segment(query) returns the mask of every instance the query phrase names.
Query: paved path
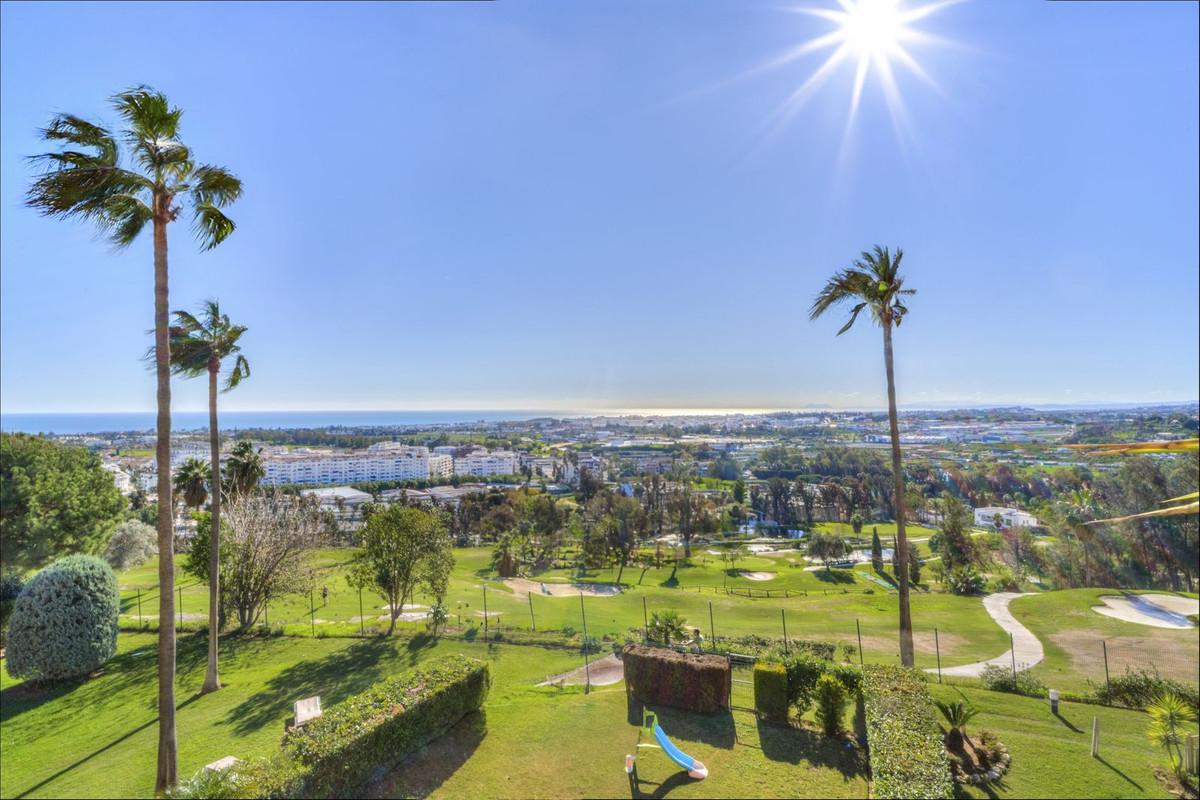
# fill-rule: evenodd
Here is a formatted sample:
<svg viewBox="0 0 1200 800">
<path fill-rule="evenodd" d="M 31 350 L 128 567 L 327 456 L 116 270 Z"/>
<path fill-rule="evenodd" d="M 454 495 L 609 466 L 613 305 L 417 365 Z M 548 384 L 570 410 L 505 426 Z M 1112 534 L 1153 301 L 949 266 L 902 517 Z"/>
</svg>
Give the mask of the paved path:
<svg viewBox="0 0 1200 800">
<path fill-rule="evenodd" d="M 983 605 L 991 617 L 1007 632 L 1012 633 L 1013 649 L 1005 651 L 1002 655 L 989 660 L 941 670 L 942 675 L 954 677 L 978 677 L 988 665 L 996 665 L 1008 669 L 1012 669 L 1014 649 L 1017 671 L 1023 671 L 1041 662 L 1044 658 L 1044 651 L 1041 642 L 1013 616 L 1008 606 L 1012 600 L 1032 593 L 1012 593 L 1006 592 L 988 595 L 983 598 Z M 936 668 L 925 671 L 936 673 Z"/>
</svg>

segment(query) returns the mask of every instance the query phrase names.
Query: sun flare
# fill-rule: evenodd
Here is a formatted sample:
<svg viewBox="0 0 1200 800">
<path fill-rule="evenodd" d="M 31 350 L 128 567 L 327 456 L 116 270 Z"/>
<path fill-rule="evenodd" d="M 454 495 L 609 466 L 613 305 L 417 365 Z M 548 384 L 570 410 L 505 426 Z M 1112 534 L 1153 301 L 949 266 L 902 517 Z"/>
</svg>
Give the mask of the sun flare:
<svg viewBox="0 0 1200 800">
<path fill-rule="evenodd" d="M 937 90 L 937 85 L 916 60 L 912 51 L 923 44 L 949 44 L 945 40 L 916 28 L 913 24 L 963 0 L 933 0 L 917 6 L 900 0 L 836 0 L 836 7 L 795 7 L 791 11 L 819 18 L 832 24 L 833 29 L 800 43 L 780 56 L 751 71 L 756 72 L 781 67 L 812 53 L 833 49 L 823 62 L 787 97 L 778 110 L 778 124 L 792 116 L 815 91 L 844 65 L 853 64 L 853 75 L 848 122 L 852 121 L 859 107 L 867 81 L 873 76 L 877 80 L 893 119 L 899 124 L 904 112 L 894 66 L 898 64 Z"/>
</svg>

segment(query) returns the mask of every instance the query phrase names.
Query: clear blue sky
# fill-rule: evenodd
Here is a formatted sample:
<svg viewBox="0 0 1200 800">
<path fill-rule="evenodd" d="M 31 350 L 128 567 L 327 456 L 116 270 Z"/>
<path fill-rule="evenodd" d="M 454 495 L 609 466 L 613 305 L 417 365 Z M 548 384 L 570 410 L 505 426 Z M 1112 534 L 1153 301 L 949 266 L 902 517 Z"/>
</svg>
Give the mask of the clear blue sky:
<svg viewBox="0 0 1200 800">
<path fill-rule="evenodd" d="M 908 284 L 920 289 L 896 344 L 901 402 L 1090 402 L 1195 399 L 1198 381 L 1198 8 L 1196 3 L 963 2 L 914 25 L 960 44 L 911 49 L 940 90 L 896 67 L 908 123 L 897 132 L 873 73 L 852 127 L 845 125 L 855 70 L 844 64 L 785 125 L 771 127 L 780 103 L 822 63 L 822 52 L 733 83 L 722 83 L 831 28 L 827 21 L 769 2 L 497 2 L 491 3 L 245 5 L 4 3 L 2 12 L 0 395 L 5 412 L 151 409 L 153 380 L 139 358 L 150 342 L 152 270 L 150 238 L 117 255 L 84 224 L 43 219 L 21 205 L 38 128 L 57 110 L 114 120 L 104 98 L 129 84 L 150 83 L 186 109 L 183 135 L 201 160 L 227 165 L 244 179 L 247 195 L 231 209 L 240 229 L 217 250 L 200 255 L 183 223 L 171 231 L 172 306 L 191 306 L 211 295 L 251 330 L 243 340 L 254 376 L 223 402 L 230 409 L 534 408 L 879 406 L 884 396 L 880 334 L 867 324 L 835 339 L 840 317 L 810 324 L 806 310 L 826 277 L 874 242 L 905 248 Z M 176 382 L 177 409 L 202 408 L 204 386 Z"/>
</svg>

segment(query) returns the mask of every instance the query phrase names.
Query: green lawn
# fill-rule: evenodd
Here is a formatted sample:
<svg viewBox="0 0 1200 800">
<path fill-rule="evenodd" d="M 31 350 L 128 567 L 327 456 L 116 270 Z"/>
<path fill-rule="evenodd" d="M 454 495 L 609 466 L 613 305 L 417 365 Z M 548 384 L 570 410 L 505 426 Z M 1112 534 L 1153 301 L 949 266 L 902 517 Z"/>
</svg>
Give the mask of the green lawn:
<svg viewBox="0 0 1200 800">
<path fill-rule="evenodd" d="M 690 564 L 684 563 L 674 574 L 669 560 L 661 569 L 626 568 L 621 578 L 627 590 L 618 596 L 585 598 L 582 610 L 579 597 L 532 596 L 534 619 L 531 623 L 529 597 L 516 595 L 492 575 L 490 549 L 456 549 L 456 565 L 447 599 L 453 624 L 482 625 L 485 585 L 491 622 L 503 629 L 582 630 L 585 610 L 589 635 L 621 637 L 643 627 L 644 611 L 675 609 L 707 636 L 731 637 L 750 634 L 781 637 L 785 612 L 789 637 L 834 640 L 858 646 L 858 620 L 867 661 L 898 661 L 896 641 L 897 592 L 868 578 L 869 565 L 852 570 L 810 571 L 788 565 L 795 554 L 747 557 L 736 570 L 776 572 L 776 579 L 758 582 L 727 573 L 725 564 L 699 547 Z M 935 666 L 933 629 L 938 627 L 943 667 L 995 657 L 1007 648 L 1007 637 L 985 612 L 979 599 L 918 591 L 911 599 L 917 625 L 918 666 Z M 344 565 L 353 557 L 353 549 L 317 550 L 313 560 L 320 569 L 314 594 L 316 625 L 310 625 L 309 596 L 290 595 L 273 604 L 268 612 L 272 626 L 285 624 L 289 633 L 353 634 L 359 629 L 359 594 L 346 583 Z M 157 613 L 156 564 L 152 562 L 120 574 L 125 625 L 137 626 L 137 589 L 142 589 L 142 621 L 152 625 L 151 616 Z M 186 624 L 201 625 L 208 600 L 204 585 L 179 572 Z M 531 576 L 538 581 L 605 583 L 616 581 L 616 569 L 590 570 L 581 575 L 563 568 Z M 382 598 L 367 592 L 363 596 L 365 627 L 386 625 Z M 792 596 L 753 599 L 725 594 L 722 583 L 743 591 L 788 588 Z M 328 605 L 321 605 L 321 586 L 330 588 Z M 417 622 L 399 625 L 416 633 L 423 625 Z"/>
<path fill-rule="evenodd" d="M 180 639 L 178 726 L 181 776 L 191 775 L 204 764 L 230 754 L 244 757 L 274 753 L 293 700 L 318 693 L 327 708 L 390 674 L 437 655 L 458 652 L 491 660 L 495 683 L 482 717 L 472 717 L 388 776 L 378 791 L 385 796 L 622 796 L 632 789 L 623 769 L 624 754 L 637 752 L 639 718 L 629 710 L 621 684 L 584 694 L 581 688 L 558 689 L 534 686 L 547 676 L 580 666 L 578 653 L 534 647 L 421 641 L 230 637 L 223 644 L 223 690 L 211 695 L 197 695 L 204 671 L 204 637 L 189 634 Z M 0 793 L 3 797 L 64 797 L 150 796 L 152 790 L 156 736 L 154 638 L 146 634 L 122 634 L 119 655 L 95 678 L 73 687 L 33 692 L 0 672 L 0 743 L 4 756 Z M 662 709 L 660 721 L 679 746 L 711 767 L 711 779 L 699 784 L 686 780 L 658 751 L 646 750 L 639 762 L 637 791 L 647 795 L 747 797 L 757 796 L 864 797 L 866 792 L 865 772 L 858 753 L 802 730 L 760 724 L 747 712 L 699 715 Z"/>
<path fill-rule="evenodd" d="M 1050 714 L 1047 701 L 977 689 L 932 685 L 933 697 L 945 701 L 966 699 L 981 712 L 967 728 L 970 733 L 991 729 L 1008 748 L 1013 762 L 998 785 L 963 789 L 962 796 L 1014 798 L 1053 797 L 1065 798 L 1104 797 L 1113 798 L 1170 797 L 1154 777 L 1152 766 L 1166 766 L 1165 754 L 1148 743 L 1145 734 L 1148 717 L 1141 712 L 1062 702 L 1058 718 Z M 1100 718 L 1100 759 L 1090 757 L 1092 717 Z"/>
</svg>

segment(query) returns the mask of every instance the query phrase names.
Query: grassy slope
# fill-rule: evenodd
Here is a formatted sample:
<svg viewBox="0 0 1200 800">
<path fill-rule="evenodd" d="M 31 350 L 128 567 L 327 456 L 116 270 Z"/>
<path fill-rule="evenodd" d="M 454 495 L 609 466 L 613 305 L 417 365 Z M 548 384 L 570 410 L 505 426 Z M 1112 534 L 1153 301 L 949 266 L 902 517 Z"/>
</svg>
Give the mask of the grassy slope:
<svg viewBox="0 0 1200 800">
<path fill-rule="evenodd" d="M 869 568 L 812 572 L 788 566 L 787 557 L 750 557 L 738 564 L 738 570 L 777 572 L 776 579 L 760 583 L 728 575 L 719 559 L 697 552 L 694 565 L 680 567 L 672 586 L 670 562 L 661 569 L 626 568 L 621 580 L 631 588 L 620 596 L 585 598 L 588 632 L 593 635 L 621 635 L 643 625 L 643 597 L 648 610 L 676 609 L 709 636 L 709 603 L 717 636 L 782 635 L 781 609 L 786 609 L 789 637 L 857 642 L 855 619 L 860 621 L 868 660 L 890 662 L 898 657 L 894 642 L 897 613 L 897 593 L 864 578 Z M 1007 648 L 1007 638 L 987 615 L 978 598 L 963 598 L 942 594 L 916 593 L 912 601 L 914 618 L 919 622 L 919 666 L 934 666 L 932 628 L 941 628 L 943 665 L 950 666 L 995 656 Z M 453 622 L 482 622 L 483 586 L 488 586 L 488 612 L 499 613 L 502 627 L 530 627 L 529 599 L 515 596 L 501 583 L 491 579 L 489 549 L 459 549 L 448 600 Z M 321 550 L 315 558 L 323 570 L 316 586 L 316 619 L 342 623 L 316 629 L 346 633 L 357 630 L 358 594 L 345 583 L 343 565 L 354 555 L 352 550 Z M 536 595 L 533 602 L 538 630 L 571 628 L 582 631 L 583 621 L 578 598 Z M 142 588 L 142 612 L 148 616 L 156 612 L 155 566 L 152 562 L 120 574 L 126 622 L 136 622 L 135 588 Z M 290 623 L 289 630 L 301 634 L 309 625 L 309 598 L 292 595 L 271 606 L 271 624 Z M 605 568 L 577 576 L 573 570 L 549 570 L 534 577 L 547 582 L 614 582 L 617 571 Z M 751 600 L 712 590 L 724 582 L 745 589 L 789 589 L 808 592 L 808 596 Z M 204 613 L 206 589 L 193 579 L 180 573 L 184 610 L 188 615 Z M 364 616 L 383 615 L 381 598 L 365 593 Z M 321 606 L 320 586 L 330 588 L 329 605 Z"/>
<path fill-rule="evenodd" d="M 1071 691 L 1086 691 L 1088 679 L 1101 684 L 1104 679 L 1104 664 L 1101 640 L 1107 641 L 1110 673 L 1115 676 L 1129 666 L 1157 669 L 1161 674 L 1196 684 L 1200 649 L 1200 629 L 1176 630 L 1157 628 L 1119 620 L 1093 612 L 1092 607 L 1102 605 L 1099 597 L 1121 594 L 1119 589 L 1080 589 L 1051 592 L 1017 599 L 1010 605 L 1014 615 L 1043 642 L 1047 659 L 1032 671 L 1050 687 Z"/>
<path fill-rule="evenodd" d="M 206 763 L 228 754 L 246 757 L 274 752 L 293 699 L 318 693 L 327 707 L 389 674 L 429 657 L 455 651 L 491 659 L 496 681 L 483 720 L 473 717 L 389 776 L 382 793 L 397 796 L 434 793 L 444 796 L 571 796 L 622 795 L 631 789 L 622 767 L 625 753 L 636 751 L 637 719 L 631 725 L 621 685 L 584 695 L 581 689 L 535 688 L 546 675 L 578 666 L 577 654 L 508 645 L 492 647 L 445 641 L 414 650 L 401 640 L 236 639 L 226 643 L 223 675 L 227 686 L 215 695 L 196 695 L 203 673 L 203 637 L 185 636 L 180 645 L 179 729 L 181 774 L 189 775 Z M 0 743 L 5 757 L 0 786 L 1 796 L 150 796 L 155 754 L 153 638 L 142 633 L 121 636 L 121 652 L 99 676 L 77 687 L 32 693 L 2 673 L 3 698 Z M 671 786 L 673 796 L 751 796 L 797 794 L 822 797 L 863 796 L 867 786 L 855 754 L 803 731 L 757 725 L 750 714 L 693 715 L 665 710 L 660 720 L 681 748 L 708 763 L 713 776 L 702 785 L 680 780 L 679 771 L 656 751 L 647 751 L 639 766 L 640 791 L 650 793 Z"/>
<path fill-rule="evenodd" d="M 975 786 L 964 791 L 967 797 L 1096 797 L 1119 798 L 1170 797 L 1153 776 L 1152 767 L 1166 765 L 1165 756 L 1149 744 L 1145 735 L 1147 716 L 1141 712 L 1062 702 L 1058 719 L 1051 714 L 1046 701 L 974 689 L 932 685 L 933 697 L 947 701 L 966 698 L 981 711 L 967 731 L 992 730 L 1009 749 L 1013 764 L 998 786 L 986 790 Z M 1101 740 L 1099 761 L 1090 757 L 1091 727 L 1093 716 L 1100 718 Z"/>
</svg>

